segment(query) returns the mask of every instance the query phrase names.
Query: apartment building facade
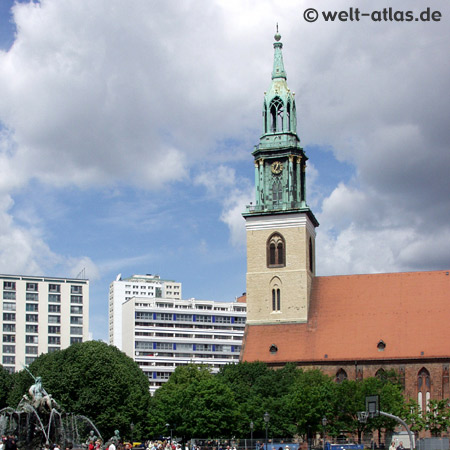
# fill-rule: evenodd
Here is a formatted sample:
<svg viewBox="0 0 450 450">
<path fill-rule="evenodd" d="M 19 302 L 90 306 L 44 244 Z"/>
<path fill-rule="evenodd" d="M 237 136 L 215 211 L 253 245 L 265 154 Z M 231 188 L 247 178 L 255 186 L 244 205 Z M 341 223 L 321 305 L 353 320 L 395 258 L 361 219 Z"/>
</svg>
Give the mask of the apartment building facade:
<svg viewBox="0 0 450 450">
<path fill-rule="evenodd" d="M 42 353 L 51 352 L 66 348 L 71 344 L 88 340 L 89 334 L 89 280 L 83 279 L 26 276 L 20 275 L 0 275 L 2 318 L 1 328 L 2 333 L 1 361 L 4 368 L 11 372 L 22 370 L 24 365 L 30 364 Z"/>
<path fill-rule="evenodd" d="M 123 351 L 135 360 L 148 377 L 152 394 L 166 381 L 178 366 L 192 363 L 208 365 L 213 373 L 218 372 L 221 366 L 231 363 L 238 363 L 246 321 L 246 302 L 222 302 L 192 299 L 184 300 L 161 298 L 132 297 L 123 304 L 122 319 Z"/>
<path fill-rule="evenodd" d="M 147 275 L 133 275 L 130 277 L 122 278 L 120 273 L 110 285 L 109 292 L 109 344 L 114 345 L 122 350 L 122 307 L 123 303 L 132 298 L 137 296 L 141 297 L 158 298 L 181 299 L 182 291 L 182 287 L 181 283 L 171 280 L 161 279 L 160 275 L 145 274 Z"/>
</svg>

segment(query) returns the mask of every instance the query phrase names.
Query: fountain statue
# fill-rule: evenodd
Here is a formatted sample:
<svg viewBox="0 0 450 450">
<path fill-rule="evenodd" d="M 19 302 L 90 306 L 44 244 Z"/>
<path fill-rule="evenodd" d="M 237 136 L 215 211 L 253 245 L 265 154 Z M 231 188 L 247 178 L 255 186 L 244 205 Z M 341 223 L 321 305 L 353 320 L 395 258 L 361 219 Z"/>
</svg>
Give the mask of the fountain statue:
<svg viewBox="0 0 450 450">
<path fill-rule="evenodd" d="M 26 450 L 31 450 L 52 444 L 59 444 L 62 448 L 86 446 L 90 438 L 96 441 L 102 437 L 90 419 L 84 416 L 65 412 L 44 388 L 41 377 L 36 377 L 26 368 L 35 381 L 30 387 L 27 394 L 22 397 L 16 409 L 9 407 L 0 410 L 0 435 L 12 434 L 17 436 L 18 448 Z M 88 441 L 84 442 L 89 431 Z"/>
</svg>

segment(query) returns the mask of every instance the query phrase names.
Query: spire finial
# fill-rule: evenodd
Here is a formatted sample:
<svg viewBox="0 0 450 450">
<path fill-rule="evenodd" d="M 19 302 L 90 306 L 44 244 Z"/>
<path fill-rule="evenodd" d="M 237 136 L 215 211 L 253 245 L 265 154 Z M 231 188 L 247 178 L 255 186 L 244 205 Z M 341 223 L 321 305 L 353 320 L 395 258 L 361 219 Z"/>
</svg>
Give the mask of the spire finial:
<svg viewBox="0 0 450 450">
<path fill-rule="evenodd" d="M 274 37 L 274 38 L 277 42 L 280 41 L 281 37 L 280 33 L 279 35 L 278 26 L 278 22 L 276 25 L 276 33 Z"/>
</svg>

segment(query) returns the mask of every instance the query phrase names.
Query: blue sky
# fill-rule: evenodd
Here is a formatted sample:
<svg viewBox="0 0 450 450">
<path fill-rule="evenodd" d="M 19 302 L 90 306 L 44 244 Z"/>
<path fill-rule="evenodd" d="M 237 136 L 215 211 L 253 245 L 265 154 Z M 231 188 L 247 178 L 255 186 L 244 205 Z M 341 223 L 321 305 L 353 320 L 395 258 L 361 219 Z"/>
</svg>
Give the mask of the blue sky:
<svg viewBox="0 0 450 450">
<path fill-rule="evenodd" d="M 206 0 L 161 2 L 144 0 L 44 0 L 32 3 L 2 0 L 0 10 L 0 272 L 35 275 L 76 276 L 84 267 L 91 282 L 90 329 L 95 339 L 106 339 L 108 286 L 118 274 L 150 273 L 183 282 L 183 297 L 231 301 L 245 290 L 246 259 L 244 222 L 240 214 L 253 198 L 253 149 L 261 134 L 261 104 L 271 78 L 275 24 L 279 23 L 289 87 L 296 92 L 299 134 L 308 156 L 308 202 L 320 222 L 317 238 L 317 270 L 320 275 L 398 271 L 448 269 L 450 265 L 449 102 L 450 67 L 448 58 L 450 8 L 445 0 L 432 3 L 444 15 L 440 23 L 359 22 L 333 23 L 305 23 L 302 14 L 306 8 L 342 10 L 357 6 L 369 12 L 380 7 L 378 2 L 260 0 L 256 1 Z M 420 1 L 395 2 L 395 8 L 420 12 L 423 8 Z"/>
</svg>

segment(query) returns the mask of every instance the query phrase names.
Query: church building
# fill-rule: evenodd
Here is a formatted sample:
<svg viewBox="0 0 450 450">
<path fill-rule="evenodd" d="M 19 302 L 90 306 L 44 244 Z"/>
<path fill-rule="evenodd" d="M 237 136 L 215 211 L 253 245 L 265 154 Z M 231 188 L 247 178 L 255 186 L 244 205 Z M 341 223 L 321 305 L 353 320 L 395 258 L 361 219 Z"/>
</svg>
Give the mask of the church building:
<svg viewBox="0 0 450 450">
<path fill-rule="evenodd" d="M 247 322 L 241 355 L 241 361 L 262 361 L 275 368 L 293 362 L 303 368 L 317 368 L 334 377 L 338 383 L 345 379 L 355 380 L 373 376 L 394 368 L 400 375 L 408 398 L 416 399 L 423 409 L 429 399 L 449 398 L 450 332 L 450 276 L 448 271 L 327 276 L 315 276 L 315 231 L 319 224 L 306 202 L 306 156 L 297 133 L 295 94 L 288 88 L 282 55 L 281 36 L 276 32 L 274 47 L 274 61 L 271 86 L 264 96 L 262 132 L 259 145 L 254 150 L 256 200 L 243 214 L 246 222 L 247 244 Z"/>
</svg>

